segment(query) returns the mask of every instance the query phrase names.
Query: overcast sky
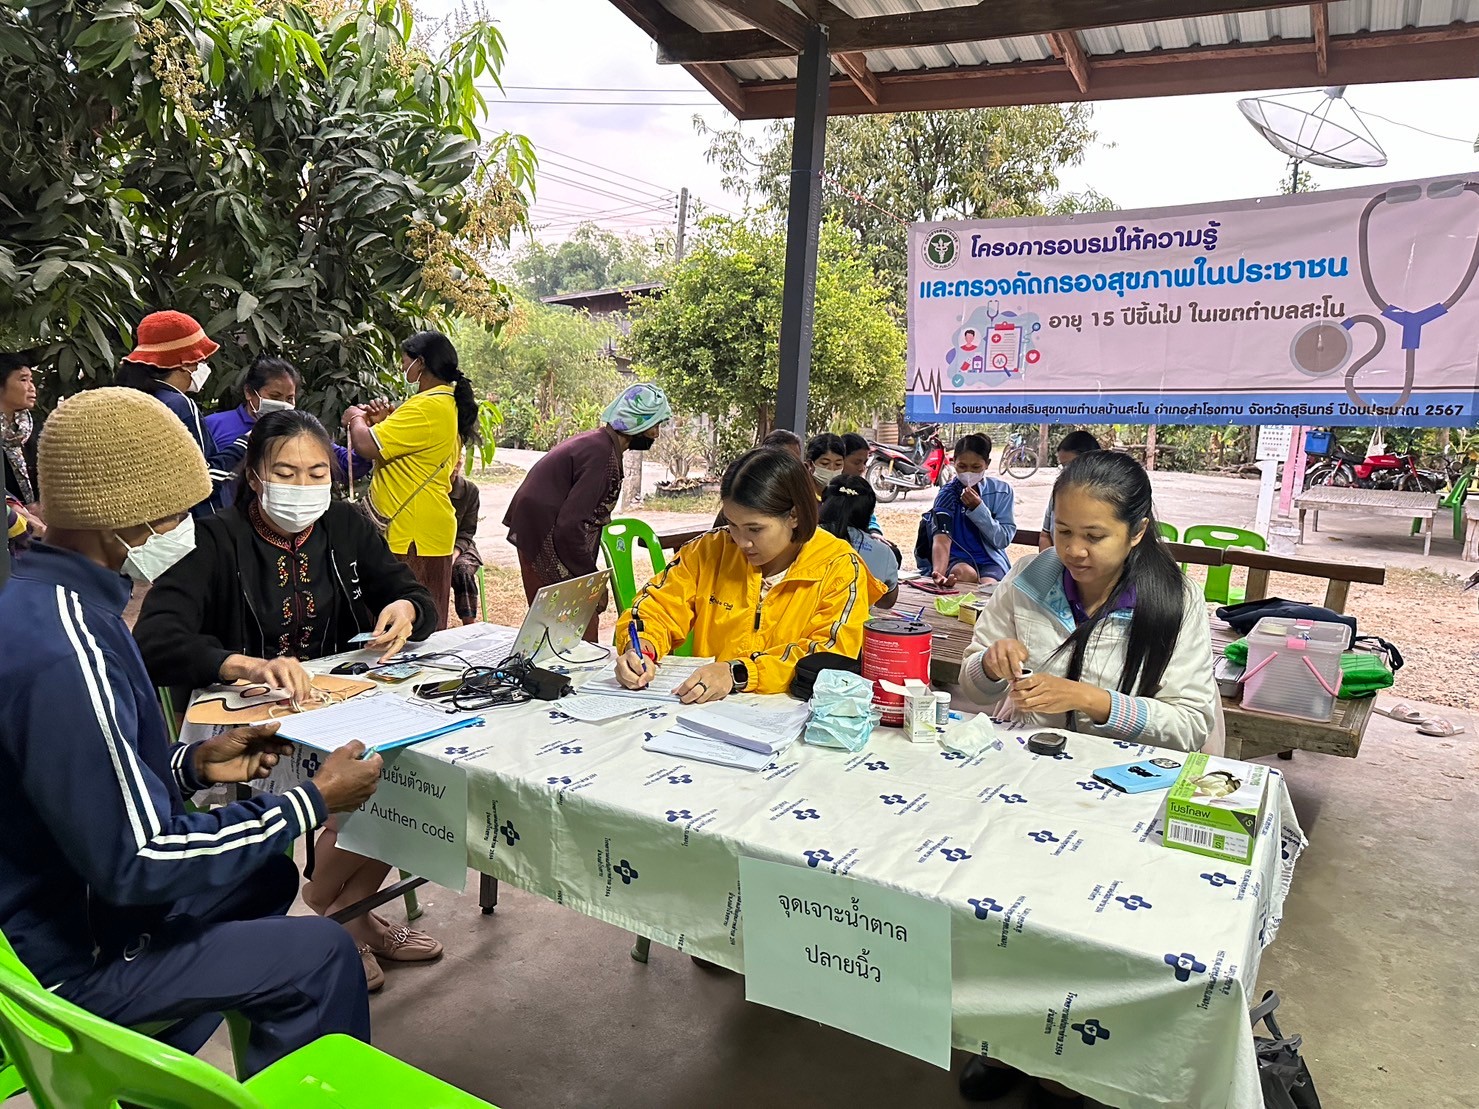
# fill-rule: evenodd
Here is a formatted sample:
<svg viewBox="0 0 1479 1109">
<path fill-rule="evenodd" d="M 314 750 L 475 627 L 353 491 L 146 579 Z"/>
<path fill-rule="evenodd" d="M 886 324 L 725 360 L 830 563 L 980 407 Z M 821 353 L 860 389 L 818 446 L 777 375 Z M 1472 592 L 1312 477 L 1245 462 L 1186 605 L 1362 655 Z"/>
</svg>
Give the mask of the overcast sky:
<svg viewBox="0 0 1479 1109">
<path fill-rule="evenodd" d="M 506 94 L 490 93 L 493 124 L 533 139 L 543 158 L 535 217 L 543 239 L 564 238 L 582 216 L 617 230 L 645 231 L 674 225 L 673 196 L 682 185 L 713 206 L 737 210 L 741 202 L 722 191 L 719 172 L 704 159 L 706 140 L 693 129 L 695 113 L 718 129 L 735 123 L 683 69 L 657 65 L 650 40 L 606 0 L 484 0 L 486 13 L 498 22 L 507 39 Z M 1263 142 L 1236 109 L 1237 94 L 1208 96 L 1103 102 L 1095 107 L 1094 123 L 1101 140 L 1082 164 L 1063 175 L 1066 189 L 1094 188 L 1125 209 L 1273 194 L 1288 173 L 1286 159 Z M 1479 128 L 1479 79 L 1419 84 L 1352 86 L 1346 96 L 1363 113 L 1390 160 L 1384 168 L 1354 171 L 1314 170 L 1316 186 L 1330 188 L 1467 171 L 1479 166 L 1473 147 Z M 1377 119 L 1377 115 L 1460 141 L 1433 138 Z M 450 9 L 453 0 L 425 0 L 417 6 L 433 12 Z M 744 129 L 757 134 L 766 124 L 750 123 Z"/>
</svg>

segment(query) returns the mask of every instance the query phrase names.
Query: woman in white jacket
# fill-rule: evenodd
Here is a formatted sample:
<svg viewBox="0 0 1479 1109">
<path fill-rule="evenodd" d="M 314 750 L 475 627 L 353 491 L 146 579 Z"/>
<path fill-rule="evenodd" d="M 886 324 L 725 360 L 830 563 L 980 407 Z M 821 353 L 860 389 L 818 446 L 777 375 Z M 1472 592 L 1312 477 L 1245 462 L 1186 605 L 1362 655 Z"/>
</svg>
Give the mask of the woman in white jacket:
<svg viewBox="0 0 1479 1109">
<path fill-rule="evenodd" d="M 999 585 L 979 619 L 962 671 L 961 688 L 978 704 L 1003 707 L 1019 728 L 1058 727 L 1182 750 L 1221 749 L 1221 720 L 1214 680 L 1208 620 L 1201 592 L 1187 581 L 1161 539 L 1154 519 L 1150 481 L 1142 467 L 1125 453 L 1086 452 L 1063 469 L 1053 489 L 1054 547 L 1019 561 Z M 1023 1077 L 1018 1071 L 978 1056 L 959 1075 L 960 1092 L 968 1101 L 991 1101 L 1005 1096 Z M 1063 1086 L 1045 1082 L 1033 1091 L 1028 1103 L 1036 1109 L 1077 1109 L 1084 1100 Z"/>
<path fill-rule="evenodd" d="M 1182 750 L 1220 749 L 1220 723 L 1207 616 L 1200 592 L 1182 573 L 1159 536 L 1153 513 L 1149 478 L 1137 462 L 1123 453 L 1095 452 L 1083 454 L 1062 471 L 1053 490 L 1054 548 L 1019 561 L 998 587 L 978 622 L 962 673 L 962 688 L 977 704 L 1003 706 L 1019 727 L 1061 727 Z"/>
</svg>

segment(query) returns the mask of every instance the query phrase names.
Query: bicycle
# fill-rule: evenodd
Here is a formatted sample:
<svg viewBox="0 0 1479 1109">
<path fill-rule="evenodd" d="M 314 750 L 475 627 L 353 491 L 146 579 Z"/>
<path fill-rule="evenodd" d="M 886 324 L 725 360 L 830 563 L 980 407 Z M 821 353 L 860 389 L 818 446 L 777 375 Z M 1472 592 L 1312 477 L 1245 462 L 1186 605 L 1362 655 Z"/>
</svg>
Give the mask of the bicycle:
<svg viewBox="0 0 1479 1109">
<path fill-rule="evenodd" d="M 1025 436 L 1019 433 L 1011 436 L 1009 444 L 1001 455 L 1000 471 L 1018 479 L 1024 479 L 1033 475 L 1038 469 L 1037 452 L 1026 445 Z"/>
</svg>

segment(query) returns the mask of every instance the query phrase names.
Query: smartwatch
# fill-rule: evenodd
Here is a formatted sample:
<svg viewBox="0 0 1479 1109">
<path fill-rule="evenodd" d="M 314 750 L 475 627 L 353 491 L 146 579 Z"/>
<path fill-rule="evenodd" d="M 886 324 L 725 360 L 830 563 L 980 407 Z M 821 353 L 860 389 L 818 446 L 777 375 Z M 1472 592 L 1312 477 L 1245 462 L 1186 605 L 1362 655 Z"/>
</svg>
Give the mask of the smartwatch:
<svg viewBox="0 0 1479 1109">
<path fill-rule="evenodd" d="M 748 684 L 749 679 L 747 667 L 742 660 L 733 660 L 729 663 L 732 679 L 732 687 L 731 692 L 743 692 Z"/>
</svg>

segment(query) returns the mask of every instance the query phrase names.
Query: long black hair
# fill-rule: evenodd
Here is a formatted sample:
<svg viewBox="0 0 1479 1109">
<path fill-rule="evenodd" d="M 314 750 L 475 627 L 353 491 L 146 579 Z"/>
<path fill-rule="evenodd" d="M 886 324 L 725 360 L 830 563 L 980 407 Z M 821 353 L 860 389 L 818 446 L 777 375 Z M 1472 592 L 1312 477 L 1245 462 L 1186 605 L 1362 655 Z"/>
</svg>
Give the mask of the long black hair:
<svg viewBox="0 0 1479 1109">
<path fill-rule="evenodd" d="M 233 503 L 243 514 L 256 502 L 258 494 L 250 485 L 249 476 L 254 474 L 263 479 L 264 461 L 275 454 L 281 442 L 302 435 L 310 436 L 322 447 L 328 459 L 333 480 L 338 480 L 340 475 L 333 448 L 332 439 L 318 419 L 308 412 L 296 409 L 271 412 L 262 416 L 255 422 L 248 437 L 246 451 L 234 484 Z"/>
<path fill-rule="evenodd" d="M 845 541 L 849 541 L 848 528 L 854 528 L 865 533 L 876 508 L 876 495 L 871 485 L 861 477 L 843 475 L 832 480 L 825 489 L 819 511 L 819 527 Z"/>
<path fill-rule="evenodd" d="M 452 385 L 457 414 L 458 436 L 464 444 L 480 442 L 479 407 L 471 383 L 459 368 L 458 354 L 454 344 L 444 335 L 435 331 L 422 331 L 408 338 L 402 345 L 402 351 L 408 357 L 422 362 L 423 370 L 438 379 Z"/>
<path fill-rule="evenodd" d="M 1062 470 L 1053 487 L 1053 501 L 1070 489 L 1108 504 L 1132 534 L 1144 527 L 1140 541 L 1131 548 L 1119 576 L 1100 611 L 1077 627 L 1053 653 L 1070 652 L 1067 679 L 1079 680 L 1087 647 L 1124 590 L 1132 586 L 1136 593 L 1118 692 L 1151 697 L 1158 690 L 1177 644 L 1187 601 L 1186 580 L 1159 533 L 1153 507 L 1151 482 L 1142 466 L 1128 455 L 1120 452 L 1094 451 L 1082 454 Z"/>
</svg>

